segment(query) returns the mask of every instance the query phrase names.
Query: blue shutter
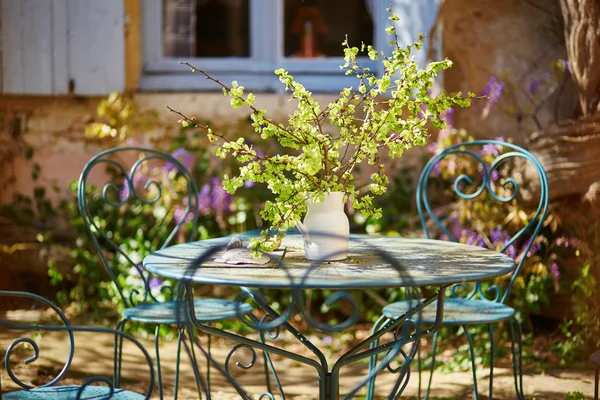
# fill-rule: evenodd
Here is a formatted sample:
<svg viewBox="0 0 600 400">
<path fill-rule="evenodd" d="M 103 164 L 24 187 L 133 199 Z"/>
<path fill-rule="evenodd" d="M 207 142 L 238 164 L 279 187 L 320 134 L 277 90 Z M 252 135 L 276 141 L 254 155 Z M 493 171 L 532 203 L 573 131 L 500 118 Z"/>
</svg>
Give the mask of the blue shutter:
<svg viewBox="0 0 600 400">
<path fill-rule="evenodd" d="M 124 0 L 68 0 L 68 24 L 69 28 L 68 47 L 68 68 L 74 84 L 74 93 L 80 95 L 99 95 L 106 94 L 112 91 L 123 91 L 125 84 L 124 15 Z"/>
<path fill-rule="evenodd" d="M 74 84 L 74 95 L 102 95 L 114 90 L 123 91 L 125 78 L 124 29 L 124 0 L 0 0 L 2 55 L 1 93 L 17 94 L 69 94 L 69 81 Z"/>
<path fill-rule="evenodd" d="M 22 93 L 43 94 L 52 93 L 53 70 L 52 59 L 52 28 L 51 19 L 47 16 L 51 15 L 51 2 L 31 0 L 2 0 L 2 40 L 3 44 L 2 53 L 2 93 Z"/>
</svg>

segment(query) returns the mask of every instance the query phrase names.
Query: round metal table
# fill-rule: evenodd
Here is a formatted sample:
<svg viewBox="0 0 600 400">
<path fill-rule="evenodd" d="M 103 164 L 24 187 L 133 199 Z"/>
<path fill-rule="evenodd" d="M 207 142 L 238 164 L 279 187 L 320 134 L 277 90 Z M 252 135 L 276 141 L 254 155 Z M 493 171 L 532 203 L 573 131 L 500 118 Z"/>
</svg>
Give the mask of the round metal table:
<svg viewBox="0 0 600 400">
<path fill-rule="evenodd" d="M 149 271 L 158 275 L 179 280 L 186 279 L 207 284 L 264 288 L 286 288 L 292 284 L 307 288 L 347 289 L 397 287 L 404 284 L 397 271 L 369 253 L 369 247 L 376 247 L 392 255 L 410 276 L 413 284 L 417 286 L 440 286 L 460 282 L 486 280 L 509 273 L 514 267 L 514 260 L 503 254 L 480 247 L 438 240 L 369 235 L 352 235 L 348 257 L 345 261 L 330 262 L 313 269 L 307 277 L 304 272 L 313 264 L 304 258 L 301 235 L 287 235 L 282 243 L 282 248 L 286 248 L 285 259 L 286 269 L 282 269 L 271 263 L 263 265 L 234 265 L 209 261 L 193 271 L 188 270 L 189 264 L 212 246 L 227 244 L 230 238 L 219 238 L 177 245 L 156 252 L 143 259 L 143 266 Z M 281 251 L 273 253 L 274 258 L 282 255 Z"/>
<path fill-rule="evenodd" d="M 439 329 L 443 317 L 444 289 L 451 284 L 491 279 L 511 272 L 514 267 L 514 260 L 504 254 L 478 247 L 457 243 L 436 240 L 370 235 L 352 235 L 347 260 L 324 263 L 317 266 L 305 259 L 301 235 L 287 235 L 282 242 L 281 251 L 270 253 L 273 258 L 272 262 L 264 265 L 233 265 L 214 261 L 214 256 L 196 268 L 191 269 L 189 264 L 215 245 L 225 246 L 229 241 L 230 237 L 207 240 L 177 245 L 156 252 L 143 259 L 143 266 L 152 273 L 184 282 L 188 287 L 189 318 L 195 327 L 209 334 L 233 340 L 244 346 L 261 349 L 265 355 L 276 354 L 313 366 L 319 375 L 320 399 L 338 398 L 339 381 L 339 370 L 342 366 L 383 352 L 389 354 L 394 348 L 397 355 L 401 346 L 393 341 L 383 345 L 373 346 L 384 334 L 397 330 L 424 308 L 435 301 L 437 318 L 433 326 L 423 330 L 418 336 L 409 339 L 415 343 L 422 337 L 431 335 Z M 346 291 L 352 289 L 407 287 L 437 287 L 437 294 L 419 302 L 403 316 L 389 323 L 343 355 L 329 368 L 327 360 L 320 350 L 291 325 L 288 312 L 276 313 L 256 288 L 272 288 L 300 290 L 309 289 L 329 289 Z M 316 356 L 317 360 L 265 343 L 264 332 L 276 328 L 267 322 L 263 325 L 256 324 L 264 329 L 260 341 L 211 327 L 194 320 L 192 291 L 190 286 L 192 282 L 239 287 L 264 309 L 271 319 L 278 321 L 276 327 L 284 327 Z M 405 275 L 384 261 L 373 252 L 373 248 L 382 249 L 398 263 Z M 300 314 L 311 324 L 322 330 L 328 330 L 327 326 L 312 319 L 298 302 Z M 331 331 L 339 331 L 350 327 L 354 321 L 347 320 Z M 247 397 L 224 368 L 222 372 L 229 378 L 243 398 Z M 276 261 L 282 258 L 286 268 L 279 267 Z M 249 237 L 241 236 L 246 243 Z M 370 345 L 369 351 L 363 349 Z"/>
</svg>

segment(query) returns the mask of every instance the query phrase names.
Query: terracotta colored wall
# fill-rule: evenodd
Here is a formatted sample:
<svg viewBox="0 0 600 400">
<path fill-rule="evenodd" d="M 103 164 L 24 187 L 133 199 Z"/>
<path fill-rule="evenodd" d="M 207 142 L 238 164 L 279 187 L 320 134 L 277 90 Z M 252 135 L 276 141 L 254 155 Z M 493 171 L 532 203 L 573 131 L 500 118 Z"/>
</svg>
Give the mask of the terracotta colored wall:
<svg viewBox="0 0 600 400">
<path fill-rule="evenodd" d="M 485 100 L 475 100 L 471 108 L 458 110 L 455 114 L 455 126 L 466 129 L 477 137 L 493 138 L 499 136 L 514 137 L 517 142 L 523 141 L 526 131 L 537 130 L 533 120 L 519 117 L 533 109 L 527 90 L 531 81 L 551 71 L 551 63 L 559 58 L 567 59 L 559 23 L 561 17 L 555 1 L 501 0 L 444 0 L 437 20 L 442 23 L 442 54 L 454 61 L 454 66 L 445 72 L 444 85 L 447 91 L 471 91 L 479 95 L 492 75 L 508 79 L 518 87 L 511 89 L 506 86 L 502 96 L 505 101 L 516 106 L 512 111 L 502 107 L 495 108 L 486 119 L 480 118 Z M 576 101 L 573 85 L 566 85 L 563 91 L 554 93 L 541 108 L 538 117 L 541 125 L 545 126 L 556 118 L 563 119 L 572 116 Z"/>
</svg>

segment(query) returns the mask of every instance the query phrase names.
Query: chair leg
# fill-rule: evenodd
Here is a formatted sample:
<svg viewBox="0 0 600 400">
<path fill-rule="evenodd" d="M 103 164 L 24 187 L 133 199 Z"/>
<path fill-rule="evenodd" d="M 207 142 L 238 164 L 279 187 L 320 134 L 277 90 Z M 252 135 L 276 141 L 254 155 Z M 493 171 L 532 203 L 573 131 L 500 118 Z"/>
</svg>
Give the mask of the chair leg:
<svg viewBox="0 0 600 400">
<path fill-rule="evenodd" d="M 120 335 L 115 335 L 114 346 L 114 368 L 113 366 L 114 382 L 115 388 L 120 388 L 120 381 L 122 358 L 122 353 L 123 337 Z M 123 331 L 124 326 L 127 320 L 122 320 L 117 323 L 116 330 Z"/>
<path fill-rule="evenodd" d="M 163 393 L 162 376 L 160 363 L 159 346 L 159 331 L 160 325 L 156 325 L 155 332 L 155 350 L 157 373 L 157 381 L 159 393 L 159 399 L 163 400 Z"/>
<path fill-rule="evenodd" d="M 468 341 L 470 353 L 471 361 L 471 366 L 472 370 L 473 380 L 474 399 L 477 400 L 479 399 L 478 394 L 477 378 L 476 371 L 475 359 L 474 348 L 471 335 L 470 334 L 467 329 L 467 326 L 463 325 L 462 326 L 462 327 L 465 333 L 465 335 Z"/>
<path fill-rule="evenodd" d="M 199 400 L 203 399 L 202 393 L 205 393 L 207 399 L 210 399 L 210 391 L 200 373 L 199 369 L 199 365 L 197 361 L 196 350 L 195 351 L 196 346 L 194 337 L 191 331 L 192 327 L 188 327 L 189 331 L 189 346 L 188 348 L 186 342 L 183 344 L 186 345 L 194 373 L 195 377 L 197 391 Z"/>
<path fill-rule="evenodd" d="M 418 378 L 417 399 L 421 400 L 421 396 L 422 378 L 422 368 L 421 351 L 420 342 L 419 340 L 417 351 L 417 358 Z"/>
<path fill-rule="evenodd" d="M 383 315 L 374 323 L 371 334 L 375 334 L 379 329 L 382 326 L 390 320 Z M 368 400 L 372 400 L 374 396 L 375 378 L 374 375 L 369 381 L 367 390 L 367 394 L 366 399 Z M 377 358 L 376 354 L 370 357 L 368 366 L 369 374 L 376 366 Z M 379 345 L 379 341 L 377 338 L 370 346 L 371 349 L 376 347 Z"/>
<path fill-rule="evenodd" d="M 488 329 L 490 340 L 491 347 L 490 360 L 490 366 L 489 385 L 489 389 L 488 400 L 492 400 L 493 398 L 493 379 L 494 367 L 495 349 L 494 336 L 493 329 L 491 324 L 488 324 Z"/>
<path fill-rule="evenodd" d="M 263 350 L 264 369 L 267 391 L 268 393 L 273 394 L 273 388 L 271 382 L 270 376 L 272 373 L 274 382 L 280 394 L 282 399 L 285 399 L 285 395 L 280 381 L 270 356 L 268 352 Z M 260 337 L 261 343 L 265 343 L 264 337 L 264 333 L 260 331 Z"/>
<path fill-rule="evenodd" d="M 525 399 L 523 387 L 523 376 L 522 353 L 523 347 L 522 336 L 523 338 L 522 326 L 518 320 L 517 319 L 518 336 L 518 340 L 519 362 L 519 383 L 521 396 L 523 400 Z"/>
<path fill-rule="evenodd" d="M 510 327 L 509 331 L 511 336 L 511 347 L 513 366 L 513 372 L 515 388 L 516 393 L 519 400 L 524 400 L 522 377 L 522 333 L 521 326 L 518 320 L 514 318 L 509 321 Z M 515 335 L 515 324 L 518 328 L 518 331 Z M 515 340 L 515 336 L 517 336 L 517 340 Z"/>
<path fill-rule="evenodd" d="M 599 385 L 600 371 L 600 367 L 599 365 L 596 369 L 595 374 L 595 385 L 594 396 L 594 400 L 598 400 L 599 396 Z"/>
<path fill-rule="evenodd" d="M 209 394 L 210 392 L 210 360 L 212 360 L 212 354 L 210 349 L 211 341 L 210 335 L 206 335 L 208 356 L 206 359 L 206 388 L 208 391 Z"/>
<path fill-rule="evenodd" d="M 263 359 L 264 367 L 265 381 L 268 394 L 269 393 L 273 393 L 273 392 L 269 375 L 269 366 L 268 362 L 270 361 L 269 358 L 270 358 L 267 352 L 263 350 Z M 261 340 L 263 343 L 265 342 Z"/>
<path fill-rule="evenodd" d="M 435 360 L 436 358 L 437 342 L 439 330 L 434 334 L 433 338 L 432 353 L 432 357 L 430 369 L 430 374 L 429 376 L 427 388 L 424 399 L 427 400 L 429 399 L 430 390 L 432 382 L 432 380 L 435 368 Z"/>
<path fill-rule="evenodd" d="M 174 400 L 177 400 L 178 396 L 178 387 L 179 379 L 180 365 L 181 345 L 182 339 L 185 334 L 185 330 L 184 329 L 180 329 L 178 333 L 177 345 L 176 362 L 175 370 L 174 385 Z"/>
</svg>

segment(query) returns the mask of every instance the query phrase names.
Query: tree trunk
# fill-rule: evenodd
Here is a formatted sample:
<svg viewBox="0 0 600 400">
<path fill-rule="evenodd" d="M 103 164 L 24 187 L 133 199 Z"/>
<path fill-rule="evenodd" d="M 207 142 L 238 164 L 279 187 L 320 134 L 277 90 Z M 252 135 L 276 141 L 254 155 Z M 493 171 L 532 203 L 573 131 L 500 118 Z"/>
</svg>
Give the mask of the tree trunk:
<svg viewBox="0 0 600 400">
<path fill-rule="evenodd" d="M 600 101 L 600 0 L 559 0 L 563 18 L 565 42 L 569 61 L 570 72 L 579 90 L 579 97 L 582 116 L 593 114 L 600 111 L 599 105 Z"/>
<path fill-rule="evenodd" d="M 547 173 L 550 187 L 550 195 L 552 200 L 565 196 L 586 194 L 586 199 L 596 206 L 600 206 L 600 196 L 594 195 L 596 188 L 600 188 L 600 184 L 594 184 L 600 181 L 600 113 L 577 120 L 563 121 L 544 130 L 536 133 L 530 137 L 528 149 L 539 159 Z M 527 175 L 532 174 L 529 170 Z"/>
</svg>

